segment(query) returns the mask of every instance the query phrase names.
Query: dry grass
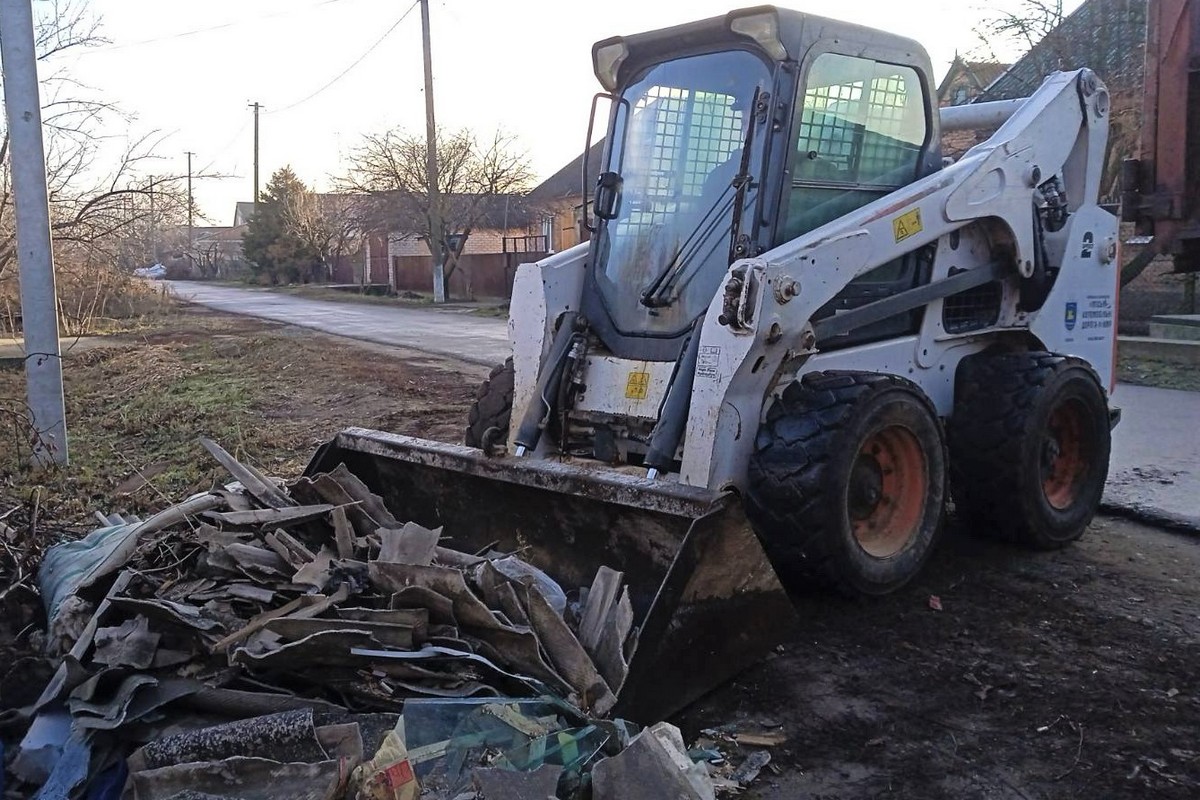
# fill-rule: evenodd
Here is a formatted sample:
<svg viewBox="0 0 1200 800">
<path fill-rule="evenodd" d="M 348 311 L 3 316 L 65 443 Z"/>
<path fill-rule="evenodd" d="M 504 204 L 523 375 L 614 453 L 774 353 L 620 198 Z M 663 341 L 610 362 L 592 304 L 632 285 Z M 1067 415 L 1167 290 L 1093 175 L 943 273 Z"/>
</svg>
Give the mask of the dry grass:
<svg viewBox="0 0 1200 800">
<path fill-rule="evenodd" d="M 1118 364 L 1118 380 L 1129 384 L 1190 391 L 1200 391 L 1200 373 L 1194 367 L 1161 360 L 1120 356 Z"/>
<path fill-rule="evenodd" d="M 163 313 L 169 306 L 170 302 L 161 285 L 134 278 L 111 267 L 98 265 L 68 265 L 57 270 L 56 287 L 62 331 L 65 336 L 79 336 L 136 330 Z M 20 332 L 21 324 L 19 285 L 15 273 L 10 273 L 0 284 L 0 333 Z"/>
<path fill-rule="evenodd" d="M 197 443 L 201 435 L 219 441 L 231 452 L 273 474 L 291 478 L 301 471 L 316 448 L 344 426 L 361 425 L 447 440 L 457 438 L 477 381 L 475 376 L 362 349 L 346 342 L 251 319 L 216 314 L 194 307 L 183 306 L 138 333 L 114 337 L 114 346 L 88 350 L 65 358 L 64 371 L 71 466 L 67 469 L 32 473 L 26 466 L 28 429 L 0 425 L 0 513 L 37 497 L 43 520 L 53 520 L 57 528 L 78 531 L 92 527 L 92 512 L 148 513 L 227 479 Z M 18 369 L 0 370 L 0 405 L 18 406 L 24 394 L 24 373 Z"/>
</svg>

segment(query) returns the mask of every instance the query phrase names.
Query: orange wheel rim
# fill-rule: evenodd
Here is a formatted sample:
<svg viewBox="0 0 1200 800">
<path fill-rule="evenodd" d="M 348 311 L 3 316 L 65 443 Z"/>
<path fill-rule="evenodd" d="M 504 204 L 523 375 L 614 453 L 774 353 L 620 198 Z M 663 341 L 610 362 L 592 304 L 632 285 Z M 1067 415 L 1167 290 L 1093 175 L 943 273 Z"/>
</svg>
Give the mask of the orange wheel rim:
<svg viewBox="0 0 1200 800">
<path fill-rule="evenodd" d="M 868 554 L 877 558 L 886 558 L 900 553 L 919 531 L 924 515 L 928 484 L 928 469 L 924 453 L 917 437 L 907 428 L 895 425 L 880 429 L 865 440 L 856 457 L 851 476 L 847 499 L 852 532 L 860 547 Z"/>
<path fill-rule="evenodd" d="M 1085 446 L 1085 407 L 1077 400 L 1068 400 L 1055 408 L 1050 416 L 1047 433 L 1042 443 L 1041 459 L 1042 489 L 1049 504 L 1057 510 L 1065 510 L 1075 503 L 1084 484 L 1089 462 Z"/>
</svg>

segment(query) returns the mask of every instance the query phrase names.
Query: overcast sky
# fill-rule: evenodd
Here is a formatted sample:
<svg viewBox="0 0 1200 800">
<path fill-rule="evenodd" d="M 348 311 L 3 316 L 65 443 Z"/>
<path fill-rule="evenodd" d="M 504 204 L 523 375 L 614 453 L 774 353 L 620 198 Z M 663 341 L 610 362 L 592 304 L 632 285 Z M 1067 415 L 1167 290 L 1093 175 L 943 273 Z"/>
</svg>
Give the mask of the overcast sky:
<svg viewBox="0 0 1200 800">
<path fill-rule="evenodd" d="M 287 163 L 312 187 L 326 190 L 344 152 L 364 133 L 400 126 L 418 134 L 425 130 L 419 6 L 406 0 L 90 0 L 110 45 L 62 56 L 56 63 L 133 116 L 132 130 L 169 133 L 156 172 L 184 174 L 186 150 L 195 151 L 194 169 L 233 176 L 196 182 L 198 202 L 214 224 L 230 225 L 235 201 L 252 199 L 252 101 L 261 102 L 261 181 Z M 600 0 L 591 3 L 556 0 L 431 0 L 431 23 L 438 124 L 451 130 L 466 126 L 487 135 L 499 128 L 517 137 L 540 178 L 550 175 L 582 151 L 591 96 L 599 89 L 590 67 L 591 43 L 600 39 L 717 15 L 744 4 L 729 0 Z M 918 39 L 930 53 L 939 80 L 957 51 L 967 52 L 980 47 L 974 30 L 985 8 L 1017 7 L 1021 0 L 921 0 L 800 0 L 782 5 L 875 27 Z M 1066 0 L 1068 12 L 1081 0 Z"/>
</svg>

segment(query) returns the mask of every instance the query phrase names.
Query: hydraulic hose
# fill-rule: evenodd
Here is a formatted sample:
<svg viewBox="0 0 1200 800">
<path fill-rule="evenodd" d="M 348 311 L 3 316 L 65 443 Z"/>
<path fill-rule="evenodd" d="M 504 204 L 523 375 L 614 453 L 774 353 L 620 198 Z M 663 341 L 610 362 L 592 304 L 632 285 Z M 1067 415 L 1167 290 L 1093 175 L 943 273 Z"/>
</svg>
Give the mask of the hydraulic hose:
<svg viewBox="0 0 1200 800">
<path fill-rule="evenodd" d="M 659 473 L 670 469 L 685 429 L 692 395 L 700 342 L 701 324 L 697 322 L 681 355 L 656 425 L 651 436 L 649 449 L 644 462 L 648 470 L 649 477 L 655 477 Z"/>
<path fill-rule="evenodd" d="M 541 435 L 554 410 L 551 403 L 547 398 L 552 386 L 557 387 L 557 381 L 561 375 L 563 363 L 573 341 L 583 324 L 578 311 L 567 311 L 562 317 L 552 343 L 549 356 L 539 375 L 535 393 L 525 410 L 515 440 L 517 447 L 516 455 L 521 456 L 537 447 Z"/>
</svg>

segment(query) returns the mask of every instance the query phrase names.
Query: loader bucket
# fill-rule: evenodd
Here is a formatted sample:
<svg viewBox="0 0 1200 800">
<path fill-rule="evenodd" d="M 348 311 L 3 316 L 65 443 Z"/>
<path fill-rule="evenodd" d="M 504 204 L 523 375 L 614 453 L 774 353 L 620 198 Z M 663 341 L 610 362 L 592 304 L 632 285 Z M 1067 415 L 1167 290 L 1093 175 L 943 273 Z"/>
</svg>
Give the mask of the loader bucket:
<svg viewBox="0 0 1200 800">
<path fill-rule="evenodd" d="M 342 432 L 318 451 L 305 472 L 311 476 L 343 465 L 381 497 L 397 519 L 411 520 L 428 527 L 443 526 L 448 545 L 459 551 L 519 551 L 521 557 L 550 574 L 567 592 L 590 585 L 600 566 L 624 572 L 633 608 L 637 642 L 624 683 L 619 687 L 614 715 L 648 723 L 669 716 L 763 657 L 791 632 L 797 615 L 734 495 L 549 460 L 487 457 L 480 450 L 353 427 Z"/>
</svg>

